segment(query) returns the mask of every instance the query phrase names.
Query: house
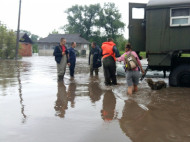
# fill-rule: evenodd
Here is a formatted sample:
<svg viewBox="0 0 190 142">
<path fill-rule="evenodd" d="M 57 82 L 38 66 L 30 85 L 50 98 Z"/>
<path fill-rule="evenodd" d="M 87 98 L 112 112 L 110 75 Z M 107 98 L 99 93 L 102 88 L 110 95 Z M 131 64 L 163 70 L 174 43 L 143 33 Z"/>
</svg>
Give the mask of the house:
<svg viewBox="0 0 190 142">
<path fill-rule="evenodd" d="M 21 47 L 19 50 L 19 55 L 23 57 L 30 56 L 32 56 L 32 46 L 33 42 L 26 33 L 22 33 L 18 36 L 21 37 L 19 39 L 21 40 L 19 40 Z"/>
<path fill-rule="evenodd" d="M 77 47 L 75 49 L 78 51 L 79 55 L 85 55 L 85 56 L 89 54 L 89 45 L 90 43 L 86 40 L 79 35 L 81 34 L 51 34 L 49 35 L 48 36 L 48 37 L 40 39 L 38 42 L 39 52 L 39 56 L 51 56 L 53 55 L 54 47 L 58 45 L 59 45 L 60 41 L 61 38 L 65 38 L 66 40 L 66 45 L 68 48 L 72 46 L 71 45 L 72 42 L 76 42 L 77 43 Z"/>
</svg>

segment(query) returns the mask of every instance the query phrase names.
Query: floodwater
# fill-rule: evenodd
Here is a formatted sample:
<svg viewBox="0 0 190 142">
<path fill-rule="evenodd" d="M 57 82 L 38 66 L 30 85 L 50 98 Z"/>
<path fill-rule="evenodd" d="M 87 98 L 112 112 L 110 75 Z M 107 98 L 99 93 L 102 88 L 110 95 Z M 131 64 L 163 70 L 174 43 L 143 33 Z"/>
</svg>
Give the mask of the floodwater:
<svg viewBox="0 0 190 142">
<path fill-rule="evenodd" d="M 118 81 L 119 85 L 108 87 L 105 86 L 101 67 L 99 77 L 90 77 L 87 58 L 77 58 L 76 70 L 74 79 L 70 79 L 68 68 L 64 79 L 64 83 L 57 83 L 56 69 L 56 65 L 53 57 L 44 57 L 35 56 L 24 58 L 18 62 L 12 61 L 0 61 L 0 142 L 190 142 L 190 88 L 176 88 L 168 87 L 165 89 L 154 91 L 150 89 L 145 81 L 139 83 L 139 91 L 131 97 L 126 95 L 126 82 L 124 77 L 118 77 Z M 159 78 L 155 80 L 161 80 Z"/>
</svg>

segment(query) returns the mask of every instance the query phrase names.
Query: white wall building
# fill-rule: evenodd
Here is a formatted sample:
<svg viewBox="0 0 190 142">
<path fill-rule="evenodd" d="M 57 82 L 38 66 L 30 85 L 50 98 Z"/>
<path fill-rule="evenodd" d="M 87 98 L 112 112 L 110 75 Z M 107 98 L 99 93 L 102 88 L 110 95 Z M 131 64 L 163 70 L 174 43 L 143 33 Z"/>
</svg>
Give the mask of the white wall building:
<svg viewBox="0 0 190 142">
<path fill-rule="evenodd" d="M 77 44 L 77 47 L 74 49 L 78 51 L 79 55 L 83 56 L 87 56 L 88 58 L 89 52 L 89 46 L 90 42 L 89 42 L 80 36 L 80 34 L 51 34 L 49 35 L 48 36 L 48 37 L 41 39 L 38 41 L 39 52 L 39 56 L 53 56 L 53 53 L 55 46 L 59 45 L 60 41 L 61 38 L 65 38 L 66 40 L 66 45 L 69 49 L 71 47 L 71 43 L 74 42 L 78 43 Z"/>
</svg>

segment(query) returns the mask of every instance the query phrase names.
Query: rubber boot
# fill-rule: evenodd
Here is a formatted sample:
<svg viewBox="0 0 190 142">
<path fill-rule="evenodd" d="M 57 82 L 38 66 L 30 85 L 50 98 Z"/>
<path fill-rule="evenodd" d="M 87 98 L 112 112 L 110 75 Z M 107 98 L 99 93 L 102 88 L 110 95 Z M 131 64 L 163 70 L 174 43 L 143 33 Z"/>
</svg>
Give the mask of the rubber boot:
<svg viewBox="0 0 190 142">
<path fill-rule="evenodd" d="M 63 75 L 59 75 L 58 78 L 58 82 L 63 81 Z"/>
<path fill-rule="evenodd" d="M 95 75 L 98 76 L 98 69 L 95 69 Z"/>
<path fill-rule="evenodd" d="M 90 76 L 93 76 L 93 70 L 90 70 Z"/>
</svg>

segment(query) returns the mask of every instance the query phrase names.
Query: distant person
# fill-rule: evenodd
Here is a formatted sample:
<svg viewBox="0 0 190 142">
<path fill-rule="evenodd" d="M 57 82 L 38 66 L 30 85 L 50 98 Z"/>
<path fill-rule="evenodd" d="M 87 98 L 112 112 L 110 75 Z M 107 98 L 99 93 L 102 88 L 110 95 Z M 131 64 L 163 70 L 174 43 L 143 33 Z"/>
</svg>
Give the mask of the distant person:
<svg viewBox="0 0 190 142">
<path fill-rule="evenodd" d="M 114 84 L 112 85 L 117 85 L 116 72 L 116 57 L 120 57 L 118 49 L 116 48 L 116 44 L 114 43 L 112 38 L 109 38 L 106 43 L 105 41 L 104 43 L 103 43 L 101 48 L 102 48 L 103 64 L 104 74 L 105 80 L 105 84 L 106 86 L 110 85 Z"/>
<path fill-rule="evenodd" d="M 75 66 L 76 62 L 76 53 L 75 52 L 76 42 L 72 42 L 71 45 L 71 47 L 69 49 L 69 58 L 70 68 L 69 66 L 70 72 L 70 77 L 74 77 Z"/>
<path fill-rule="evenodd" d="M 133 91 L 136 92 L 138 91 L 138 87 L 137 86 L 139 83 L 140 74 L 139 69 L 139 67 L 142 73 L 143 74 L 144 74 L 144 70 L 143 69 L 140 61 L 138 56 L 135 51 L 132 51 L 132 48 L 130 44 L 128 43 L 125 48 L 125 52 L 122 56 L 121 54 L 121 57 L 117 58 L 117 61 L 124 61 L 125 65 L 126 69 L 125 67 L 126 74 L 126 78 L 128 86 L 128 91 L 126 92 L 130 95 L 132 95 Z M 130 69 L 130 67 L 131 66 L 127 65 L 126 58 L 129 56 L 131 55 L 129 54 L 134 55 L 132 56 L 136 58 L 137 66 L 132 69 Z"/>
<path fill-rule="evenodd" d="M 55 60 L 57 63 L 57 67 L 58 81 L 63 81 L 64 76 L 66 71 L 66 67 L 67 63 L 69 65 L 68 55 L 68 51 L 66 46 L 65 43 L 66 45 L 66 40 L 65 38 L 61 38 L 60 41 L 60 45 L 56 46 L 54 50 L 53 55 L 55 56 Z"/>
<path fill-rule="evenodd" d="M 94 41 L 93 43 L 92 41 L 91 46 L 93 48 L 91 48 L 89 56 L 90 73 L 90 76 L 93 76 L 93 72 L 95 71 L 95 75 L 98 75 L 99 69 L 98 69 L 101 65 L 101 50 Z"/>
</svg>

